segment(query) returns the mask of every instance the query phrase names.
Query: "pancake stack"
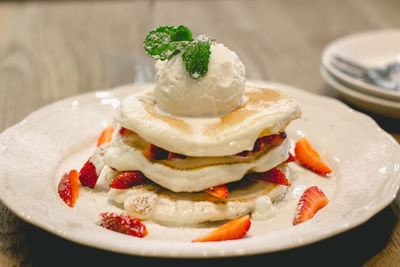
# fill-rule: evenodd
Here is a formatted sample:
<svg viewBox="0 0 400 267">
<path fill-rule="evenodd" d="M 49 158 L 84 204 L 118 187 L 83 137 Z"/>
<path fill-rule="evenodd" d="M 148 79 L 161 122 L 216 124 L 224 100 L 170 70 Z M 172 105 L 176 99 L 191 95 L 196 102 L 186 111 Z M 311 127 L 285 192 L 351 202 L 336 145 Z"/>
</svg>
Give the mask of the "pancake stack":
<svg viewBox="0 0 400 267">
<path fill-rule="evenodd" d="M 154 95 L 154 85 L 149 85 L 147 89 L 132 95 L 123 100 L 115 118 L 116 130 L 110 143 L 100 147 L 101 160 L 105 166 L 99 180 L 99 185 L 115 177 L 116 173 L 131 171 L 141 172 L 146 178 L 146 182 L 127 189 L 110 189 L 108 193 L 110 200 L 123 204 L 126 213 L 142 220 L 149 220 L 168 225 L 191 225 L 211 221 L 228 220 L 251 213 L 254 218 L 266 219 L 274 209 L 273 203 L 283 197 L 290 183 L 289 169 L 286 165 L 289 157 L 290 142 L 285 132 L 286 126 L 293 120 L 301 116 L 300 108 L 286 93 L 278 89 L 262 88 L 246 84 L 244 95 L 239 106 L 227 114 L 215 117 L 182 117 L 170 115 L 158 109 Z M 287 178 L 287 182 L 281 183 L 269 178 Z M 91 161 L 96 162 L 96 154 Z M 220 195 L 221 189 L 225 194 Z"/>
</svg>

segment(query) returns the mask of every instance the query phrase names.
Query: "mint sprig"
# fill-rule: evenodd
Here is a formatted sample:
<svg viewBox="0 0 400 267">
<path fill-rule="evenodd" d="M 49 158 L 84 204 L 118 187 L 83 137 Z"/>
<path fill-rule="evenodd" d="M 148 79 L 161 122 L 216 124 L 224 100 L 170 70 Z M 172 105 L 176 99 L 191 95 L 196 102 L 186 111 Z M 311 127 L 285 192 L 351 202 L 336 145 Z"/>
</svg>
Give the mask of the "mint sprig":
<svg viewBox="0 0 400 267">
<path fill-rule="evenodd" d="M 192 40 L 192 34 L 190 30 L 182 25 L 177 27 L 172 26 L 168 26 L 160 27 L 154 30 L 149 32 L 144 41 L 144 48 L 147 54 L 154 59 L 163 61 L 171 58 L 175 55 L 181 52 L 184 47 Z"/>
<path fill-rule="evenodd" d="M 210 54 L 211 41 L 209 37 L 204 35 L 199 36 L 193 40 L 191 31 L 186 26 L 181 25 L 177 27 L 169 26 L 160 27 L 150 32 L 146 37 L 144 41 L 144 49 L 149 56 L 156 60 L 169 60 L 174 56 L 182 52 L 182 60 L 185 65 L 185 68 L 191 77 L 195 79 L 202 77 L 207 73 Z"/>
<path fill-rule="evenodd" d="M 194 40 L 186 46 L 182 55 L 182 60 L 185 64 L 186 70 L 192 78 L 196 79 L 202 77 L 206 74 L 208 70 L 208 66 L 210 55 L 210 50 L 211 42 L 210 38 L 204 35 L 201 35 Z"/>
</svg>

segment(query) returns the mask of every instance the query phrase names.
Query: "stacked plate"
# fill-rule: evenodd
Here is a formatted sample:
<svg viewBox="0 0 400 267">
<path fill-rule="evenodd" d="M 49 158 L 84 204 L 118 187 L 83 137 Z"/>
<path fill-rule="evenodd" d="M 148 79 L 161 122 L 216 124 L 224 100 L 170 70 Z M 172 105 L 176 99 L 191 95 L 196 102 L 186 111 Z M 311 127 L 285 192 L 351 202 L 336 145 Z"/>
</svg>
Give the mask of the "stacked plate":
<svg viewBox="0 0 400 267">
<path fill-rule="evenodd" d="M 347 101 L 355 106 L 373 113 L 390 117 L 400 119 L 400 82 L 397 88 L 388 89 L 382 84 L 373 79 L 374 77 L 365 73 L 362 69 L 366 69 L 370 70 L 398 62 L 399 66 L 395 67 L 396 71 L 392 71 L 392 76 L 398 75 L 396 78 L 400 81 L 400 30 L 382 30 L 378 31 L 372 31 L 348 35 L 333 42 L 324 49 L 322 56 L 321 74 L 328 84 L 334 89 Z"/>
</svg>

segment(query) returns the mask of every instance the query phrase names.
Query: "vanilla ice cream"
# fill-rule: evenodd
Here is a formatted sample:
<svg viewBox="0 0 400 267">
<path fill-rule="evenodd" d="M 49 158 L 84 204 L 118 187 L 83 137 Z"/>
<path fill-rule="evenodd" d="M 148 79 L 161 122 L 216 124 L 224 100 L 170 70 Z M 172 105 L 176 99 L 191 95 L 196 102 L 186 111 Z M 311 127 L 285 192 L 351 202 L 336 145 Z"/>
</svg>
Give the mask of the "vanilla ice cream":
<svg viewBox="0 0 400 267">
<path fill-rule="evenodd" d="M 200 116 L 218 116 L 226 114 L 241 104 L 245 86 L 245 67 L 238 57 L 237 54 L 221 44 L 213 42 L 210 49 L 211 53 L 208 67 L 208 71 L 205 76 L 197 79 L 191 78 L 186 70 L 180 53 L 167 61 L 160 61 L 156 63 L 157 73 L 155 79 L 156 86 L 154 92 L 157 105 L 159 109 L 172 115 L 197 117 Z"/>
</svg>

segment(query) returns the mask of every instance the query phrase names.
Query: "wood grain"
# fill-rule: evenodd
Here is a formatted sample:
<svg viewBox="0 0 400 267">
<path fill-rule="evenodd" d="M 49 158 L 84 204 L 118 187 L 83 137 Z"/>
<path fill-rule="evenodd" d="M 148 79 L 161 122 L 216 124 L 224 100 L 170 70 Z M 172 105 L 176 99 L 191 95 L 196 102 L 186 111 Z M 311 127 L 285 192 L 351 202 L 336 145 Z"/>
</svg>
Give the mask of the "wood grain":
<svg viewBox="0 0 400 267">
<path fill-rule="evenodd" d="M 0 2 L 0 132 L 16 123 L 36 109 L 60 99 L 85 92 L 110 88 L 135 81 L 147 80 L 152 71 L 142 69 L 136 62 L 143 61 L 144 55 L 141 43 L 146 33 L 151 29 L 160 25 L 187 25 L 195 34 L 207 33 L 237 52 L 245 64 L 248 78 L 272 80 L 293 85 L 314 93 L 338 98 L 337 94 L 326 85 L 319 73 L 321 52 L 327 44 L 340 36 L 359 31 L 400 27 L 400 2 L 395 0 L 311 0 L 271 1 L 249 0 L 191 1 L 154 0 L 150 1 L 22 1 Z M 323 259 L 329 265 L 341 265 L 345 262 L 352 266 L 400 266 L 400 229 L 397 212 L 398 206 L 395 202 L 361 226 L 327 240 L 298 249 L 264 255 L 231 259 L 218 259 L 207 261 L 212 264 L 239 263 L 243 264 L 280 262 L 284 265 L 294 262 L 309 262 L 310 258 Z M 119 262 L 177 264 L 175 260 L 143 258 L 116 254 L 82 246 L 57 237 L 22 221 L 0 203 L 0 266 L 53 266 L 54 262 L 48 257 L 50 251 L 52 256 L 64 259 L 61 265 L 74 264 L 74 257 L 64 257 L 66 252 L 81 258 L 82 262 L 103 265 Z M 389 132 L 400 142 L 400 122 L 391 119 L 370 114 L 382 128 Z M 190 264 L 193 260 L 182 260 L 177 263 Z"/>
</svg>

